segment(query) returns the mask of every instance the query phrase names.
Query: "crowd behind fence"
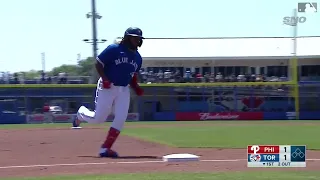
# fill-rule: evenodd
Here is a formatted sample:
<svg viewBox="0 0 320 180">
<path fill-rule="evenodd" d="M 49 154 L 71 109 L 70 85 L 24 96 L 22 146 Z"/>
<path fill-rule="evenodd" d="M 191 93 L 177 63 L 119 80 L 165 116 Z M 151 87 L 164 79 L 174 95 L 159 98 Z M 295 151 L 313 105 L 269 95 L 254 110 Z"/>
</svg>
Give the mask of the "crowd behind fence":
<svg viewBox="0 0 320 180">
<path fill-rule="evenodd" d="M 183 75 L 178 72 L 168 72 L 160 73 L 146 72 L 142 72 L 138 74 L 140 83 L 186 83 L 190 82 L 194 83 L 205 82 L 256 82 L 279 81 L 286 81 L 289 79 L 285 76 L 281 76 L 279 77 L 275 76 L 267 77 L 266 75 L 254 74 L 240 74 L 238 75 L 232 74 L 228 76 L 225 76 L 221 73 L 202 73 L 204 74 L 196 73 L 186 73 Z M 37 78 L 30 79 L 24 77 L 18 76 L 12 76 L 0 77 L 0 84 L 88 84 L 89 82 L 90 76 L 69 76 L 65 75 L 63 76 L 45 76 Z"/>
<path fill-rule="evenodd" d="M 142 83 L 200 83 L 227 82 L 269 82 L 284 81 L 288 81 L 288 78 L 286 76 L 276 77 L 277 76 L 267 77 L 266 75 L 256 74 L 239 74 L 237 75 L 233 74 L 226 76 L 225 76 L 221 73 L 208 73 L 208 72 L 201 74 L 202 73 L 197 73 L 187 72 L 183 75 L 182 75 L 178 72 L 161 72 L 157 73 L 149 72 L 144 72 L 140 73 L 140 79 Z"/>
<path fill-rule="evenodd" d="M 288 81 L 289 79 L 286 75 L 279 76 L 268 76 L 264 74 L 233 74 L 225 75 L 219 72 L 215 73 L 211 73 L 207 72 L 203 73 L 198 73 L 187 71 L 183 74 L 178 71 L 160 71 L 156 73 L 152 71 L 140 71 L 139 75 L 139 79 L 140 83 L 196 83 L 231 82 L 271 82 Z M 41 77 L 31 79 L 27 78 L 22 75 L 14 74 L 0 75 L 0 84 L 88 84 L 89 82 L 90 76 L 70 76 L 66 73 L 60 73 L 56 76 L 49 76 L 42 73 Z M 300 77 L 299 80 L 303 80 L 320 81 L 320 76 L 309 76 L 305 77 Z"/>
</svg>

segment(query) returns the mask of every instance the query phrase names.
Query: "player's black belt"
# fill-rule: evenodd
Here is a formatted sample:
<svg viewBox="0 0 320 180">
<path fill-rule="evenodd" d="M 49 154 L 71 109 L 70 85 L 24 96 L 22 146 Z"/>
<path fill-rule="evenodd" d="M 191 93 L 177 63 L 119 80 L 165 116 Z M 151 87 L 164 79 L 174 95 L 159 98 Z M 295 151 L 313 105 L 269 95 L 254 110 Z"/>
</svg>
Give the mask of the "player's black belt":
<svg viewBox="0 0 320 180">
<path fill-rule="evenodd" d="M 125 87 L 128 85 L 115 84 L 113 83 L 114 86 L 118 86 Z"/>
</svg>

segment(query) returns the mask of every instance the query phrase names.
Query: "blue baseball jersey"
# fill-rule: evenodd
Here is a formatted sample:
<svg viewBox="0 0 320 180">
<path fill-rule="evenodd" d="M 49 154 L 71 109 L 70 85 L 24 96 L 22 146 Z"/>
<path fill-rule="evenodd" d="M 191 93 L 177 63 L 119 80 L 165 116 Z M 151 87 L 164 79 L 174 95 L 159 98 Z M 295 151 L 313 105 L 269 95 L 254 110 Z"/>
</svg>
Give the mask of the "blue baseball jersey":
<svg viewBox="0 0 320 180">
<path fill-rule="evenodd" d="M 139 72 L 140 69 L 142 64 L 142 58 L 139 52 L 137 51 L 131 51 L 125 46 L 121 44 L 111 44 L 104 50 L 98 55 L 97 60 L 102 64 L 104 68 L 104 72 L 107 78 L 116 86 L 127 86 L 130 82 L 135 72 Z"/>
</svg>

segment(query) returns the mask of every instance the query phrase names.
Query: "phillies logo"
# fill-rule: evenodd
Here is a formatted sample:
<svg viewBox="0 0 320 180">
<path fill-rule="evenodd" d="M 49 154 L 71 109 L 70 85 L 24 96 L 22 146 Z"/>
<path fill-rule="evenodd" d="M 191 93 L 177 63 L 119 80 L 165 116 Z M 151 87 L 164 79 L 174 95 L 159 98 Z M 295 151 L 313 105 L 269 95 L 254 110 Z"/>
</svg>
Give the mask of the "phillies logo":
<svg viewBox="0 0 320 180">
<path fill-rule="evenodd" d="M 256 145 L 253 145 L 251 148 L 251 152 L 252 150 L 254 154 L 258 154 L 257 153 L 260 149 L 260 147 Z"/>
<path fill-rule="evenodd" d="M 263 98 L 259 97 L 246 97 L 242 99 L 242 103 L 249 108 L 253 108 L 255 109 L 261 106 L 264 102 Z"/>
</svg>

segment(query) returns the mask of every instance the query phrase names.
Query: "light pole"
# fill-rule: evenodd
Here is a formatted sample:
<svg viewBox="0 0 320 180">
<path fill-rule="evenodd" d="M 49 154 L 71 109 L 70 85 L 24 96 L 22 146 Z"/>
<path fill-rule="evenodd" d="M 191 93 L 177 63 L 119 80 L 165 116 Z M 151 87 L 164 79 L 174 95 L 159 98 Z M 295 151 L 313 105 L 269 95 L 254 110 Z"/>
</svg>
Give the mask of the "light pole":
<svg viewBox="0 0 320 180">
<path fill-rule="evenodd" d="M 81 54 L 79 52 L 77 55 L 77 62 L 78 64 L 81 60 Z"/>
<path fill-rule="evenodd" d="M 84 42 L 89 44 L 94 45 L 92 46 L 96 49 L 93 50 L 93 61 L 95 61 L 97 57 L 97 53 L 98 49 L 97 44 L 100 43 L 104 43 L 108 41 L 105 39 L 94 39 L 96 40 L 92 39 L 83 39 Z M 98 79 L 98 75 L 95 69 L 95 66 L 93 66 L 92 69 L 91 76 L 89 80 L 89 83 L 95 83 Z"/>
<path fill-rule="evenodd" d="M 95 60 L 97 57 L 97 53 L 98 49 L 97 44 L 102 43 L 104 43 L 108 41 L 105 39 L 94 39 L 96 40 L 92 39 L 83 39 L 84 42 L 89 44 L 94 45 L 92 46 L 96 48 L 93 50 L 93 56 Z"/>
<path fill-rule="evenodd" d="M 96 39 L 95 41 L 92 39 L 83 39 L 84 42 L 87 43 L 94 45 L 94 43 L 98 44 L 99 43 L 104 43 L 108 40 L 104 39 Z M 98 48 L 95 49 L 98 50 Z"/>
<path fill-rule="evenodd" d="M 92 48 L 94 61 L 97 57 L 97 49 L 98 51 L 97 44 L 97 26 L 96 19 L 100 19 L 103 17 L 97 13 L 96 10 L 96 4 L 95 0 L 91 0 L 91 12 L 90 12 L 86 14 L 86 18 L 91 18 L 92 22 L 92 42 L 93 47 Z M 92 75 L 90 80 L 89 83 L 94 83 L 98 80 L 98 76 L 95 70 L 95 68 L 93 68 L 92 71 Z"/>
<path fill-rule="evenodd" d="M 295 20 L 294 22 L 287 23 L 284 25 L 288 25 L 293 27 L 293 38 L 292 36 L 293 44 L 293 52 L 291 53 L 293 57 L 292 58 L 290 61 L 291 73 L 293 85 L 294 85 L 293 90 L 294 99 L 295 107 L 295 116 L 297 120 L 298 120 L 300 116 L 300 112 L 299 93 L 299 81 L 298 77 L 300 77 L 301 69 L 298 72 L 299 65 L 297 55 L 297 45 L 298 27 L 298 17 L 297 15 L 298 11 L 297 9 L 293 9 L 293 16 Z"/>
<path fill-rule="evenodd" d="M 293 43 L 293 48 L 292 53 L 291 53 L 293 57 L 291 61 L 292 71 L 295 72 L 291 75 L 294 75 L 293 80 L 293 81 L 297 82 L 298 81 L 298 77 L 300 73 L 298 70 L 299 66 L 298 64 L 297 53 L 297 46 L 298 28 L 298 21 L 294 21 L 296 22 L 292 22 L 287 24 L 285 24 L 293 27 L 293 35 L 292 39 Z M 298 11 L 297 9 L 293 9 L 293 16 L 296 20 L 298 16 L 298 14 L 297 16 Z"/>
<path fill-rule="evenodd" d="M 42 52 L 41 55 L 41 61 L 42 67 L 42 71 L 45 72 L 46 61 L 45 58 L 45 52 Z"/>
<path fill-rule="evenodd" d="M 296 22 L 290 25 L 291 26 L 293 26 L 293 53 L 292 53 L 295 59 L 297 55 L 297 41 L 298 25 L 298 21 L 296 21 Z M 299 11 L 296 9 L 293 10 L 293 15 L 295 19 L 298 17 L 297 12 Z"/>
</svg>

